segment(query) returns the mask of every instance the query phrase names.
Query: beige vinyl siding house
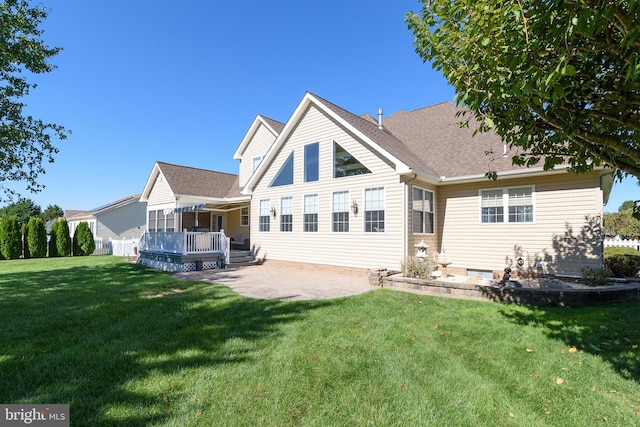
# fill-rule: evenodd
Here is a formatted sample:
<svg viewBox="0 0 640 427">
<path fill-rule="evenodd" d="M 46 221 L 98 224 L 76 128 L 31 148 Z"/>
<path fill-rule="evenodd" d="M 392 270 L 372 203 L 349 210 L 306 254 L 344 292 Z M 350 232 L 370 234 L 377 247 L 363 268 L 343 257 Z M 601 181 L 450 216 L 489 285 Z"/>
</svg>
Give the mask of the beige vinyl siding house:
<svg viewBox="0 0 640 427">
<path fill-rule="evenodd" d="M 240 144 L 233 158 L 240 161 L 239 170 L 239 181 L 240 187 L 243 187 L 249 179 L 276 138 L 284 126 L 284 124 L 260 115 L 258 115 Z"/>
<path fill-rule="evenodd" d="M 147 213 L 172 217 L 172 230 L 186 234 L 191 230 L 215 233 L 223 229 L 226 236 L 234 237 L 237 245 L 249 240 L 251 250 L 258 259 L 334 269 L 340 267 L 364 272 L 372 268 L 398 269 L 405 258 L 416 254 L 416 244 L 428 244 L 428 257 L 446 253 L 449 273 L 497 276 L 508 266 L 520 274 L 534 273 L 579 276 L 582 268 L 603 266 L 601 224 L 602 208 L 611 187 L 611 169 L 601 168 L 582 175 L 569 174 L 565 165 L 551 171 L 513 166 L 510 151 L 494 133 L 481 133 L 473 137 L 474 121 L 466 128 L 458 126 L 460 108 L 448 102 L 411 111 L 399 111 L 387 117 L 358 116 L 314 94 L 306 93 L 285 124 L 258 114 L 241 141 L 233 157 L 240 162 L 237 175 L 156 162 L 140 200 L 148 202 Z M 484 176 L 490 170 L 498 173 L 495 182 Z M 148 221 L 156 233 L 164 231 Z"/>
<path fill-rule="evenodd" d="M 252 215 L 252 241 L 260 251 L 255 255 L 271 259 L 339 266 L 349 259 L 348 266 L 365 269 L 375 265 L 396 265 L 404 250 L 403 185 L 399 182 L 393 169 L 385 160 L 364 145 L 319 109 L 311 105 L 302 115 L 295 128 L 281 144 L 271 164 L 257 183 L 252 196 L 252 212 L 259 212 L 260 201 L 269 200 L 277 215 L 271 217 L 270 231 L 260 231 L 259 215 Z M 384 192 L 384 207 L 385 215 L 384 232 L 368 233 L 364 232 L 364 191 L 371 188 L 382 188 Z M 334 143 L 337 143 L 371 171 L 371 173 L 337 178 L 333 177 L 333 163 Z M 332 232 L 332 202 L 333 192 L 348 191 L 349 232 Z M 317 181 L 304 182 L 305 145 L 319 143 L 319 175 Z M 303 229 L 304 195 L 318 195 L 318 232 L 305 232 Z M 291 231 L 280 231 L 281 201 L 283 197 L 293 197 L 293 226 Z M 293 152 L 293 181 L 292 185 L 270 186 L 279 170 Z M 358 204 L 358 213 L 354 214 L 350 208 L 354 202 Z M 374 251 L 372 247 L 380 248 Z"/>
<path fill-rule="evenodd" d="M 597 206 L 602 206 L 602 192 L 599 188 L 600 172 L 592 172 L 583 176 L 560 173 L 511 180 L 442 186 L 438 192 L 438 234 L 441 238 L 437 246 L 445 249 L 447 254 L 455 263 L 473 271 L 498 271 L 506 266 L 515 265 L 520 257 L 524 262 L 523 269 L 536 273 L 580 276 L 582 267 L 600 268 L 602 261 L 602 240 L 600 232 L 601 213 Z M 481 219 L 481 204 L 480 191 L 502 189 L 509 188 L 519 188 L 528 187 L 533 189 L 533 221 L 521 223 L 483 223 Z"/>
<path fill-rule="evenodd" d="M 569 174 L 564 166 L 550 172 L 512 166 L 509 151 L 495 134 L 485 133 L 472 138 L 473 122 L 468 130 L 456 125 L 458 106 L 445 103 L 408 112 L 400 111 L 378 122 L 370 116 L 357 116 L 313 94 L 307 93 L 266 153 L 259 167 L 246 182 L 243 193 L 251 196 L 251 238 L 259 257 L 270 260 L 359 268 L 398 268 L 405 257 L 415 255 L 417 243 L 427 243 L 429 256 L 445 253 L 450 262 L 449 271 L 462 274 L 497 275 L 507 266 L 521 273 L 537 273 L 579 276 L 582 268 L 603 266 L 600 227 L 603 201 L 610 187 L 602 184 L 602 176 L 611 172 L 603 169 L 580 175 Z M 365 232 L 364 192 L 380 188 L 384 193 L 384 232 Z M 366 174 L 337 178 L 333 177 L 335 142 L 371 172 Z M 349 232 L 337 232 L 332 229 L 332 200 L 334 192 L 346 191 L 347 205 L 358 204 L 358 213 L 349 210 Z M 319 146 L 319 176 L 317 181 L 305 182 L 305 146 L 315 143 Z M 312 233 L 304 229 L 305 195 L 317 195 L 318 230 Z M 292 180 L 285 185 L 271 185 L 292 156 Z M 498 181 L 488 180 L 484 175 L 491 169 L 498 173 Z M 245 153 L 251 153 L 250 143 L 242 147 Z M 281 225 L 283 215 L 290 224 Z M 269 222 L 268 232 L 263 222 Z M 260 212 L 261 204 L 267 212 Z"/>
</svg>

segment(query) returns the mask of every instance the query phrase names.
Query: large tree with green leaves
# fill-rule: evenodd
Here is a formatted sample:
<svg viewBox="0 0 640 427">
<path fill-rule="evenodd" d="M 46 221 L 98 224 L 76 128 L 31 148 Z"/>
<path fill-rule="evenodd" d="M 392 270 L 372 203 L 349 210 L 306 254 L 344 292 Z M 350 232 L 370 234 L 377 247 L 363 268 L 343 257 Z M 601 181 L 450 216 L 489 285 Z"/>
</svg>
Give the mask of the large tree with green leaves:
<svg viewBox="0 0 640 427">
<path fill-rule="evenodd" d="M 457 102 L 466 107 L 480 123 L 479 131 L 494 130 L 516 151 L 513 160 L 515 164 L 531 166 L 542 162 L 546 170 L 567 162 L 573 171 L 583 172 L 606 163 L 619 171 L 618 178 L 628 173 L 640 178 L 640 5 L 638 1 L 618 0 L 601 1 L 595 0 L 421 0 L 422 6 L 420 13 L 409 12 L 405 18 L 409 28 L 414 34 L 416 51 L 424 61 L 430 61 L 455 89 Z M 488 176 L 495 179 L 495 174 L 488 170 Z"/>
<path fill-rule="evenodd" d="M 38 181 L 39 175 L 44 172 L 43 162 L 53 162 L 53 155 L 59 151 L 52 143 L 53 138 L 66 139 L 67 133 L 62 126 L 45 122 L 24 113 L 24 99 L 36 85 L 28 82 L 27 77 L 33 73 L 47 73 L 55 68 L 47 61 L 59 52 L 60 48 L 47 46 L 41 38 L 43 31 L 39 27 L 49 12 L 42 6 L 31 6 L 27 0 L 2 0 L 0 4 L 0 186 L 5 196 L 14 192 L 2 184 L 13 181 L 26 183 L 27 190 L 34 192 L 40 191 L 43 187 Z"/>
<path fill-rule="evenodd" d="M 42 214 L 42 218 L 45 223 L 49 221 L 56 220 L 64 216 L 64 212 L 60 206 L 56 205 L 48 205 L 47 207 Z"/>
<path fill-rule="evenodd" d="M 20 225 L 26 225 L 31 217 L 40 217 L 42 213 L 40 206 L 30 199 L 21 199 L 16 202 L 10 204 L 0 209 L 0 217 L 8 215 L 16 217 Z"/>
</svg>

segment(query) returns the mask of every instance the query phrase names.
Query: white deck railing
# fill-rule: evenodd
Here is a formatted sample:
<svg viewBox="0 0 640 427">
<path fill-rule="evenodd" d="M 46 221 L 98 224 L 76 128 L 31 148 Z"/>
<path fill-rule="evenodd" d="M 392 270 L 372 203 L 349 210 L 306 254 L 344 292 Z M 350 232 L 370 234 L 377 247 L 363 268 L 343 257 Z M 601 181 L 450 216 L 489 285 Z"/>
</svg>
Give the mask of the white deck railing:
<svg viewBox="0 0 640 427">
<path fill-rule="evenodd" d="M 230 240 L 224 233 L 224 231 L 218 232 L 147 232 L 141 237 L 139 244 L 139 250 L 144 251 L 187 255 L 192 254 L 223 253 L 227 259 L 229 254 Z"/>
</svg>

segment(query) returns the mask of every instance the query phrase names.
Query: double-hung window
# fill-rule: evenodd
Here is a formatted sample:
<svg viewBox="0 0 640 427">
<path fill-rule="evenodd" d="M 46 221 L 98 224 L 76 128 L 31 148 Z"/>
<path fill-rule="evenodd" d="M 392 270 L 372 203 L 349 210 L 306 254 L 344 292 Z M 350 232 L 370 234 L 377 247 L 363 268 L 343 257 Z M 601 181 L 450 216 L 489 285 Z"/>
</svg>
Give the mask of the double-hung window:
<svg viewBox="0 0 640 427">
<path fill-rule="evenodd" d="M 318 194 L 312 194 L 304 196 L 303 219 L 303 232 L 318 232 Z"/>
<path fill-rule="evenodd" d="M 248 226 L 249 224 L 249 208 L 247 207 L 243 207 L 242 209 L 241 207 L 240 225 L 243 226 Z"/>
<path fill-rule="evenodd" d="M 383 187 L 373 188 L 365 189 L 364 214 L 364 220 L 365 232 L 384 232 L 385 224 L 385 191 Z"/>
<path fill-rule="evenodd" d="M 487 190 L 481 192 L 481 223 L 500 223 L 504 222 L 504 200 L 502 188 L 497 190 Z"/>
<path fill-rule="evenodd" d="M 509 222 L 512 223 L 526 223 L 533 222 L 533 194 L 532 187 L 522 187 L 518 188 L 512 188 L 508 190 L 508 200 Z"/>
<path fill-rule="evenodd" d="M 259 231 L 266 232 L 270 231 L 270 199 L 264 199 L 259 201 Z"/>
<path fill-rule="evenodd" d="M 252 158 L 252 172 L 255 171 L 261 162 L 262 160 L 262 156 L 256 156 Z"/>
<path fill-rule="evenodd" d="M 339 191 L 332 194 L 332 232 L 349 232 L 349 191 Z"/>
<path fill-rule="evenodd" d="M 282 197 L 280 200 L 280 231 L 285 232 L 291 232 L 293 223 L 293 197 L 290 196 L 286 197 Z"/>
<path fill-rule="evenodd" d="M 417 187 L 413 187 L 412 194 L 412 232 L 415 234 L 430 234 L 434 233 L 434 195 L 431 191 Z"/>
<path fill-rule="evenodd" d="M 482 223 L 532 223 L 534 220 L 534 191 L 532 185 L 527 187 L 507 188 L 484 190 L 480 190 L 481 210 L 480 214 Z"/>
</svg>

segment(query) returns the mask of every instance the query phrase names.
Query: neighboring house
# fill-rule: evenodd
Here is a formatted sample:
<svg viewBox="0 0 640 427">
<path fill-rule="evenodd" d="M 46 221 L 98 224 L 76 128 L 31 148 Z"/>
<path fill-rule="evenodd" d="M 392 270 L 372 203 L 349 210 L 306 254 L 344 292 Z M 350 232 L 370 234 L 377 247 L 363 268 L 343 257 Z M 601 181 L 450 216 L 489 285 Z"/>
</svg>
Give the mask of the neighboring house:
<svg viewBox="0 0 640 427">
<path fill-rule="evenodd" d="M 140 194 L 135 194 L 118 200 L 88 211 L 65 211 L 65 216 L 68 222 L 71 236 L 73 235 L 78 225 L 82 222 L 87 222 L 96 240 L 102 239 L 105 243 L 110 240 L 131 239 L 137 239 L 144 233 L 146 225 L 146 204 L 139 202 Z"/>
<path fill-rule="evenodd" d="M 357 116 L 313 94 L 307 92 L 285 124 L 258 115 L 233 156 L 241 162 L 234 184 L 221 185 L 220 193 L 208 195 L 203 191 L 216 187 L 219 173 L 157 163 L 140 200 L 147 201 L 149 213 L 163 211 L 147 221 L 149 230 L 161 230 L 158 220 L 178 231 L 195 221 L 186 218 L 187 213 L 211 231 L 224 228 L 226 237 L 239 233 L 249 235 L 252 249 L 260 259 L 358 269 L 381 268 L 398 269 L 403 259 L 416 253 L 416 244 L 427 243 L 429 255 L 446 252 L 451 273 L 494 276 L 508 266 L 531 272 L 578 276 L 584 267 L 600 268 L 603 264 L 601 226 L 602 206 L 611 187 L 611 171 L 603 169 L 579 175 L 569 174 L 564 166 L 552 171 L 512 166 L 510 151 L 495 134 L 481 133 L 472 138 L 474 123 L 468 128 L 457 126 L 459 108 L 448 102 L 408 112 L 402 110 L 388 117 Z M 180 184 L 173 184 L 167 168 L 176 168 Z M 498 179 L 493 182 L 484 176 L 489 170 L 497 171 Z M 175 213 L 183 218 L 168 219 Z"/>
</svg>

